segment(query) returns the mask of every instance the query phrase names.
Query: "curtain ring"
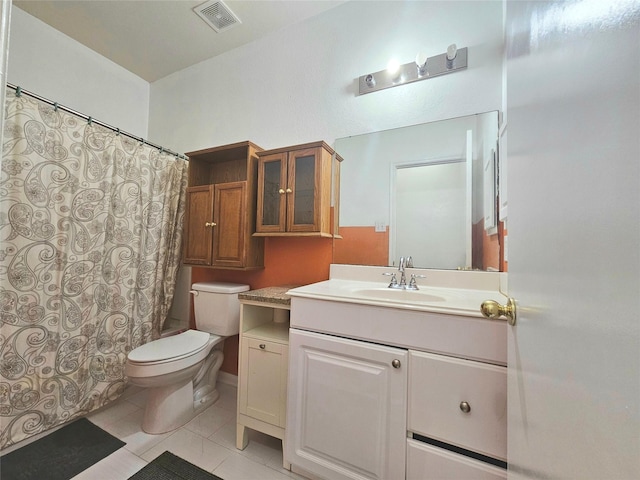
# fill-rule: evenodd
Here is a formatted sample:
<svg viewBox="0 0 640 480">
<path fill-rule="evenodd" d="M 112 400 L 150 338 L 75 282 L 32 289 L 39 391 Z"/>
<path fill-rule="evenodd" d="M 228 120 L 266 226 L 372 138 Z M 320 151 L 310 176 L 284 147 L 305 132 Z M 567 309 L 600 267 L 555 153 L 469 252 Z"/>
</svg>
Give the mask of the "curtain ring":
<svg viewBox="0 0 640 480">
<path fill-rule="evenodd" d="M 87 122 L 88 120 L 88 125 L 92 125 L 92 122 L 93 120 L 91 116 L 89 116 Z"/>
<path fill-rule="evenodd" d="M 15 96 L 17 97 L 21 97 L 22 94 L 22 90 L 20 86 L 18 86 L 16 87 Z"/>
<path fill-rule="evenodd" d="M 116 135 L 119 136 L 120 134 L 120 128 L 117 128 L 116 131 Z"/>
<path fill-rule="evenodd" d="M 58 107 L 58 102 L 54 102 L 53 107 L 54 107 L 54 111 L 56 111 L 57 113 Z"/>
</svg>

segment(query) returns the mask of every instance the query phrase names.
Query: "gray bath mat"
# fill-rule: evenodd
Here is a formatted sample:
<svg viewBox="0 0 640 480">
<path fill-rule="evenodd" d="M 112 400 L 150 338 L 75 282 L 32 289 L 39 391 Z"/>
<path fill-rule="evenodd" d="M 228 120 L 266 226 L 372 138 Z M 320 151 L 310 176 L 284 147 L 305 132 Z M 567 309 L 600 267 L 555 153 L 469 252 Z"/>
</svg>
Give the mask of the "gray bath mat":
<svg viewBox="0 0 640 480">
<path fill-rule="evenodd" d="M 175 455 L 168 451 L 167 450 L 128 479 L 130 480 L 222 480 L 222 479 L 187 461 Z"/>
<path fill-rule="evenodd" d="M 125 445 L 125 443 L 84 418 L 81 418 L 36 441 L 0 457 L 0 472 L 3 480 L 68 480 Z"/>
</svg>

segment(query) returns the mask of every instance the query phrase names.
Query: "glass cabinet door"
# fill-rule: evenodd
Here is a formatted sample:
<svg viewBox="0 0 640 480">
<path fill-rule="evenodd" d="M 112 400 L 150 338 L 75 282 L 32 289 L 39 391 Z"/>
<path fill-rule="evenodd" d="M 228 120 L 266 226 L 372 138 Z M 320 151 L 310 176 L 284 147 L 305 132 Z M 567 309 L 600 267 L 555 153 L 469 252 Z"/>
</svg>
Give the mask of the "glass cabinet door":
<svg viewBox="0 0 640 480">
<path fill-rule="evenodd" d="M 285 227 L 286 201 L 286 154 L 276 154 L 262 157 L 259 162 L 258 181 L 258 207 L 256 232 L 283 232 Z"/>
<path fill-rule="evenodd" d="M 314 231 L 316 228 L 318 211 L 316 207 L 316 200 L 317 190 L 316 186 L 317 168 L 317 163 L 318 153 L 316 148 L 289 153 L 289 187 L 292 192 L 288 194 L 287 200 L 288 226 L 288 231 Z"/>
</svg>

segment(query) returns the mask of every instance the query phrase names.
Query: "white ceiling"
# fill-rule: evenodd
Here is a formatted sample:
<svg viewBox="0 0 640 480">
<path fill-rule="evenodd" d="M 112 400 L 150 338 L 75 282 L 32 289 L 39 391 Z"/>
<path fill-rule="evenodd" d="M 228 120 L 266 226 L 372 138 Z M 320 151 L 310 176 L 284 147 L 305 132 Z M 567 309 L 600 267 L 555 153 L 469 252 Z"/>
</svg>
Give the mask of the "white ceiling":
<svg viewBox="0 0 640 480">
<path fill-rule="evenodd" d="M 63 33 L 148 81 L 152 82 L 170 74 L 265 36 L 276 30 L 301 21 L 341 4 L 345 0 L 256 0 L 252 1 L 236 0 L 223 0 L 228 8 L 239 17 L 241 23 L 219 33 L 214 30 L 192 10 L 207 0 L 14 0 L 13 5 L 36 17 Z"/>
</svg>

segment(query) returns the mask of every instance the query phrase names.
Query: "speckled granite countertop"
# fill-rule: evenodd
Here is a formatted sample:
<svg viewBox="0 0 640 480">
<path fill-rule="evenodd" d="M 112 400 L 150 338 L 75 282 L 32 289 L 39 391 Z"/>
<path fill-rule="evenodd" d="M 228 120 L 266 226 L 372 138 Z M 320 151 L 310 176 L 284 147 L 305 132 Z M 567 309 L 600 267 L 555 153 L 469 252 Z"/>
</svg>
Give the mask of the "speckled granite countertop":
<svg viewBox="0 0 640 480">
<path fill-rule="evenodd" d="M 242 292 L 237 295 L 240 300 L 245 300 L 268 303 L 275 304 L 290 305 L 291 301 L 290 296 L 286 294 L 287 291 L 297 286 L 295 285 L 288 286 L 276 286 Z"/>
</svg>

